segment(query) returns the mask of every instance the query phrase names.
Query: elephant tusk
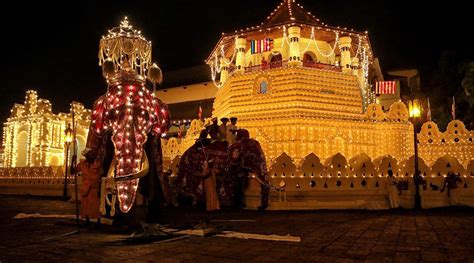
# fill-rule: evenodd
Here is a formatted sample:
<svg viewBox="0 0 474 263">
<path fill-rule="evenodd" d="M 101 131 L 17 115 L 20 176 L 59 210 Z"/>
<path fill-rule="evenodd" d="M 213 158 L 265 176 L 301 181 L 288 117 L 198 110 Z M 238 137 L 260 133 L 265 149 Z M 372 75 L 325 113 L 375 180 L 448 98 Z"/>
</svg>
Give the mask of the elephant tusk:
<svg viewBox="0 0 474 263">
<path fill-rule="evenodd" d="M 142 158 L 141 164 L 142 164 L 141 170 L 139 172 L 122 176 L 118 177 L 115 177 L 114 180 L 115 182 L 131 180 L 140 178 L 146 175 L 149 171 L 149 164 L 147 156 L 145 152 L 144 151 Z M 114 158 L 109 168 L 107 175 L 107 177 L 112 178 L 114 177 L 115 170 L 115 166 L 116 162 Z"/>
<path fill-rule="evenodd" d="M 124 176 L 116 177 L 115 180 L 116 181 L 118 182 L 123 181 L 131 180 L 140 178 L 148 174 L 149 170 L 149 164 L 147 156 L 145 152 L 143 153 L 142 162 L 142 166 L 140 171 L 136 173 L 130 174 Z"/>
</svg>

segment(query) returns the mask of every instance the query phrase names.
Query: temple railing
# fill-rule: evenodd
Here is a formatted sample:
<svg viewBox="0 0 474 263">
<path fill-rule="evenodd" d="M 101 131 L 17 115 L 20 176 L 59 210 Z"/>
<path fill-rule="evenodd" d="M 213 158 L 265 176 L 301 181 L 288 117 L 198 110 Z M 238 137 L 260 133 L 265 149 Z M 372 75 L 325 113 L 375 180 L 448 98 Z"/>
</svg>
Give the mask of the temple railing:
<svg viewBox="0 0 474 263">
<path fill-rule="evenodd" d="M 51 179 L 64 178 L 64 170 L 62 166 L 53 167 L 49 166 L 45 167 L 20 167 L 0 168 L 0 178 L 9 179 Z M 68 176 L 71 177 L 71 175 Z"/>
<path fill-rule="evenodd" d="M 287 66 L 288 65 L 288 61 L 277 61 L 275 62 L 266 63 L 262 64 L 248 67 L 245 67 L 245 72 L 247 73 L 251 72 L 255 72 L 267 70 L 277 68 L 282 68 Z"/>
<path fill-rule="evenodd" d="M 321 63 L 312 61 L 303 61 L 303 67 L 310 68 L 318 69 L 323 70 L 327 70 L 331 71 L 342 72 L 342 68 L 339 66 L 334 65 L 330 64 Z"/>
<path fill-rule="evenodd" d="M 263 71 L 276 68 L 284 68 L 288 66 L 288 61 L 278 61 L 274 62 L 266 63 L 262 64 L 253 66 L 245 67 L 245 72 L 247 73 Z M 338 72 L 342 72 L 342 68 L 339 66 L 311 61 L 303 61 L 302 64 L 303 67 L 321 70 L 333 71 Z"/>
</svg>

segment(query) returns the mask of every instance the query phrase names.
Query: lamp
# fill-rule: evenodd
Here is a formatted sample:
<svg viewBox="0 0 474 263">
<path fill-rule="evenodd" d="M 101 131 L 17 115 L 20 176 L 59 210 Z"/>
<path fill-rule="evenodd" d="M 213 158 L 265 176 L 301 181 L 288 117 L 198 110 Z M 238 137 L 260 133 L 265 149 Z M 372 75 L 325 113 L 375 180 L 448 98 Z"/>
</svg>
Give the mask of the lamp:
<svg viewBox="0 0 474 263">
<path fill-rule="evenodd" d="M 411 100 L 408 102 L 409 110 L 409 117 L 415 119 L 415 118 L 419 118 L 421 115 L 421 108 L 420 103 L 418 99 L 413 99 L 415 100 Z"/>
<path fill-rule="evenodd" d="M 67 181 L 68 165 L 69 147 L 70 145 L 73 140 L 73 131 L 71 128 L 71 126 L 69 122 L 68 125 L 64 132 L 65 132 L 65 144 L 66 148 L 65 167 L 65 176 L 64 181 L 63 198 L 64 200 L 68 200 L 67 189 Z"/>
<path fill-rule="evenodd" d="M 414 168 L 415 172 L 413 177 L 415 185 L 415 208 L 420 210 L 421 206 L 421 197 L 419 191 L 419 185 L 423 182 L 423 178 L 421 177 L 420 172 L 418 168 L 418 150 L 417 129 L 418 119 L 420 118 L 422 109 L 421 108 L 420 103 L 418 99 L 408 100 L 409 116 L 413 122 L 414 130 Z"/>
</svg>

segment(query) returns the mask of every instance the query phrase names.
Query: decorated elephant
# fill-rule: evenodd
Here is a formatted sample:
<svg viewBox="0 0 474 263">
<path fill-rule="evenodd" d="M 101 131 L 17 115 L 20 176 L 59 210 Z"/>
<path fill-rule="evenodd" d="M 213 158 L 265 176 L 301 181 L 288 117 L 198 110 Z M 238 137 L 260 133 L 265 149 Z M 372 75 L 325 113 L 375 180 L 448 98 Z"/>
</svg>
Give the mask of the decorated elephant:
<svg viewBox="0 0 474 263">
<path fill-rule="evenodd" d="M 95 102 L 91 118 L 92 122 L 88 137 L 87 148 L 97 150 L 99 158 L 106 159 L 112 153 L 113 157 L 110 166 L 103 169 L 108 169 L 108 177 L 115 177 L 117 196 L 121 211 L 126 213 L 130 210 L 134 203 L 139 183 L 139 179 L 149 173 L 161 173 L 161 133 L 166 131 L 169 126 L 170 120 L 168 108 L 146 88 L 144 80 L 134 71 L 125 69 L 118 72 L 109 86 L 109 91 Z M 148 151 L 150 156 L 146 156 L 144 148 L 146 141 L 154 142 L 153 150 Z M 114 153 L 106 152 L 108 140 L 113 141 Z"/>
<path fill-rule="evenodd" d="M 88 137 L 87 148 L 97 152 L 97 158 L 103 161 L 106 177 L 101 186 L 101 213 L 105 213 L 105 203 L 110 204 L 112 216 L 115 208 L 115 200 L 118 200 L 121 213 L 127 213 L 134 205 L 141 177 L 143 182 L 140 186 L 141 192 L 148 201 L 157 199 L 157 193 L 160 189 L 159 180 L 161 173 L 162 156 L 161 149 L 161 134 L 167 131 L 170 124 L 170 116 L 167 106 L 155 97 L 155 86 L 162 81 L 161 71 L 157 65 L 151 63 L 151 43 L 142 36 L 140 31 L 130 25 L 126 16 L 120 25 L 109 30 L 107 35 L 101 38 L 99 48 L 99 65 L 102 65 L 103 75 L 107 82 L 107 92 L 98 99 L 94 104 L 91 116 L 91 124 Z M 146 87 L 146 79 L 153 83 L 153 91 Z M 110 201 L 107 196 L 113 197 Z"/>
<path fill-rule="evenodd" d="M 258 141 L 249 138 L 249 132 L 244 129 L 237 130 L 237 142 L 231 145 L 228 150 L 227 176 L 232 178 L 234 193 L 234 206 L 238 207 L 245 206 L 243 194 L 248 185 L 249 178 L 255 179 L 260 183 L 261 191 L 261 205 L 257 208 L 264 210 L 268 205 L 270 185 L 268 179 L 268 172 L 264 153 Z"/>
<path fill-rule="evenodd" d="M 196 201 L 203 200 L 205 193 L 203 171 L 206 167 L 205 162 L 212 160 L 213 167 L 219 170 L 217 178 L 217 190 L 221 204 L 230 205 L 241 206 L 242 196 L 248 183 L 249 178 L 253 177 L 262 183 L 262 200 L 261 208 L 268 206 L 268 196 L 269 190 L 268 186 L 267 171 L 264 154 L 262 149 L 257 141 L 249 138 L 247 130 L 238 130 L 238 141 L 228 147 L 227 142 L 211 142 L 211 140 L 206 138 L 207 133 L 202 133 L 200 137 L 193 146 L 188 149 L 183 155 L 180 160 L 177 181 L 177 190 L 182 194 L 190 196 Z"/>
<path fill-rule="evenodd" d="M 226 170 L 227 160 L 227 153 L 228 143 L 217 141 L 212 143 L 211 140 L 206 138 L 207 132 L 203 131 L 199 139 L 196 140 L 196 143 L 187 150 L 183 154 L 178 165 L 178 175 L 175 184 L 179 193 L 193 198 L 194 203 L 204 200 L 205 191 L 204 186 L 204 171 L 207 164 L 212 162 L 214 168 L 219 170 L 217 178 L 217 188 L 221 203 L 230 202 L 232 195 L 232 186 L 223 172 Z"/>
</svg>

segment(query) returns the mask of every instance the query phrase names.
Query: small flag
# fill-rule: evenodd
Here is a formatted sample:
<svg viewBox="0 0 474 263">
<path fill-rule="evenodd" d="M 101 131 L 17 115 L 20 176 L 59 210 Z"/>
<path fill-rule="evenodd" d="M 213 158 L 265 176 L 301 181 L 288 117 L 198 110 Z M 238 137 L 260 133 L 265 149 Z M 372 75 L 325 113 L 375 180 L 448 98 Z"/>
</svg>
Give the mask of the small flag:
<svg viewBox="0 0 474 263">
<path fill-rule="evenodd" d="M 202 118 L 202 113 L 203 113 L 201 105 L 199 105 L 198 112 L 198 119 L 201 120 Z"/>
<path fill-rule="evenodd" d="M 427 117 L 428 121 L 432 121 L 431 111 L 429 98 L 428 96 L 427 103 L 428 108 Z"/>
<path fill-rule="evenodd" d="M 250 44 L 251 54 L 261 53 L 265 52 L 270 51 L 273 49 L 273 39 L 269 38 L 266 38 L 262 40 L 251 40 Z"/>
<path fill-rule="evenodd" d="M 453 95 L 453 100 L 452 105 L 451 112 L 453 120 L 454 120 L 456 119 L 455 114 L 455 98 Z"/>
<path fill-rule="evenodd" d="M 396 81 L 377 81 L 375 87 L 375 94 L 379 95 L 388 94 L 396 94 Z"/>
</svg>

